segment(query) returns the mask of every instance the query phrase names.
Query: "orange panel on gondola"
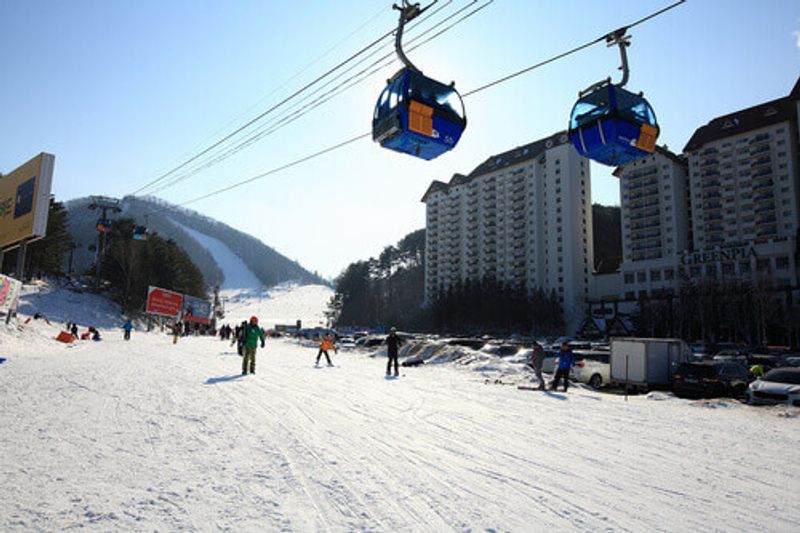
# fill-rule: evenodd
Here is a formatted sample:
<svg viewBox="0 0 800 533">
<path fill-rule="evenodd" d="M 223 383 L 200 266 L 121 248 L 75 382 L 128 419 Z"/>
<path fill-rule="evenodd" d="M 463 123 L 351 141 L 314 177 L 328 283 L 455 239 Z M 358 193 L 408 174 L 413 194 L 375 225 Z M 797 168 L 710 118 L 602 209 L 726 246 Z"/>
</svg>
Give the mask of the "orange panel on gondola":
<svg viewBox="0 0 800 533">
<path fill-rule="evenodd" d="M 433 137 L 433 122 L 432 118 L 433 112 L 433 108 L 424 104 L 412 100 L 410 103 L 409 114 L 409 119 L 408 130 L 430 137 Z"/>
<path fill-rule="evenodd" d="M 636 147 L 649 153 L 653 152 L 655 148 L 655 145 L 659 130 L 654 126 L 647 124 L 642 124 L 640 130 L 640 134 L 636 144 Z"/>
</svg>

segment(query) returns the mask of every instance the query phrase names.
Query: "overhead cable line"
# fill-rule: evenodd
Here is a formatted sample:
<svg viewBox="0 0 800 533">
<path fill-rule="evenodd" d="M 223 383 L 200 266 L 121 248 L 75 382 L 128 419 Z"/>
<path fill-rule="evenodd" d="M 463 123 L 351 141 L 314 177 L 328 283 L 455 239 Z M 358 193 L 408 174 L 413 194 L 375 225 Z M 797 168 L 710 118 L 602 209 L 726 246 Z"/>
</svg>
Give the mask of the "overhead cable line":
<svg viewBox="0 0 800 533">
<path fill-rule="evenodd" d="M 214 156 L 197 166 L 184 172 L 166 183 L 162 184 L 151 190 L 149 194 L 154 194 L 169 188 L 226 159 L 262 139 L 289 125 L 303 116 L 369 78 L 374 74 L 395 62 L 394 52 L 385 55 L 307 104 L 287 113 L 264 126 L 225 151 Z M 409 49 L 414 50 L 432 41 L 491 4 L 495 0 L 489 0 L 423 41 Z M 427 29 L 408 42 L 412 43 L 420 39 L 443 24 L 454 18 L 480 0 L 473 1 L 441 21 Z M 385 62 L 390 57 L 394 58 Z M 370 71 L 375 65 L 379 65 Z"/>
<path fill-rule="evenodd" d="M 596 39 L 554 56 L 535 64 L 481 86 L 463 94 L 462 97 L 467 97 L 485 90 L 537 69 L 583 50 L 601 42 L 606 41 L 607 36 L 616 32 L 611 32 Z M 686 0 L 680 0 L 666 7 L 615 31 L 626 30 L 639 25 L 673 9 L 686 2 Z"/>
<path fill-rule="evenodd" d="M 134 195 L 141 191 L 158 182 L 189 164 L 260 120 L 302 93 L 365 52 L 380 44 L 385 39 L 393 34 L 394 30 L 390 30 L 364 47 L 316 78 L 255 117 L 197 154 L 145 185 L 141 187 L 132 193 Z M 438 2 L 438 0 L 434 0 L 428 7 Z"/>
<path fill-rule="evenodd" d="M 178 204 L 179 207 L 193 203 L 221 194 L 230 190 L 269 176 L 347 146 L 360 140 L 371 136 L 371 132 L 367 132 L 314 153 L 244 180 Z M 563 53 L 558 54 L 528 67 L 467 92 L 463 96 L 465 98 L 501 84 L 527 73 L 598 43 L 605 41 L 605 36 L 588 42 Z M 623 27 L 627 29 L 634 27 L 652 19 L 686 2 L 686 0 L 679 1 Z"/>
<path fill-rule="evenodd" d="M 189 156 L 192 153 L 199 149 L 209 141 L 240 120 L 275 94 L 283 89 L 292 82 L 304 74 L 312 67 L 328 56 L 345 42 L 372 23 L 386 11 L 392 8 L 384 6 L 373 15 L 344 37 L 332 45 L 324 52 L 308 63 L 293 75 L 285 80 L 279 85 L 268 92 L 249 107 L 235 116 L 213 131 L 180 157 L 176 157 L 174 163 Z"/>
</svg>

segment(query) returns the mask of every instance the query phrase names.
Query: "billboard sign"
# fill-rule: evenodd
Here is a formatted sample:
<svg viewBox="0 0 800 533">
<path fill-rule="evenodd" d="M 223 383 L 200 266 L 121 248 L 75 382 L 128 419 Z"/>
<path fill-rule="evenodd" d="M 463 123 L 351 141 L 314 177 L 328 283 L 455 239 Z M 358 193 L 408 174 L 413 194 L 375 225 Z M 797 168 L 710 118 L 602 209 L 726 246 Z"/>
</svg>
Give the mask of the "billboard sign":
<svg viewBox="0 0 800 533">
<path fill-rule="evenodd" d="M 211 316 L 211 306 L 210 302 L 197 298 L 189 296 L 184 296 L 183 307 L 183 321 L 194 322 L 205 324 L 209 324 Z"/>
<path fill-rule="evenodd" d="M 8 174 L 0 177 L 0 249 L 9 249 L 18 245 L 23 241 L 31 241 L 44 237 L 46 232 L 54 162 L 54 155 L 42 153 Z"/>
<path fill-rule="evenodd" d="M 172 291 L 151 286 L 148 289 L 148 295 L 146 305 L 146 312 L 152 314 L 175 318 L 181 313 L 183 303 L 183 295 Z"/>
<path fill-rule="evenodd" d="M 18 305 L 22 284 L 19 280 L 2 275 L 0 275 L 0 310 L 7 311 L 16 310 Z"/>
</svg>

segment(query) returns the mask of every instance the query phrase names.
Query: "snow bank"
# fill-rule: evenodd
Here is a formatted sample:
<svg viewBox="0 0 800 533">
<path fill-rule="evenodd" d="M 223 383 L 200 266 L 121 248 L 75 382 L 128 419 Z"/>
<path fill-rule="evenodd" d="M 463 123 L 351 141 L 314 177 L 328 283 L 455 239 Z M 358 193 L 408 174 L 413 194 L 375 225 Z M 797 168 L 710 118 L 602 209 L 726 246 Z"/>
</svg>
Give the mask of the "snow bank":
<svg viewBox="0 0 800 533">
<path fill-rule="evenodd" d="M 19 314 L 29 316 L 41 313 L 54 324 L 62 327 L 67 321 L 77 323 L 82 330 L 91 325 L 99 329 L 108 328 L 120 328 L 123 322 L 121 308 L 105 296 L 60 286 L 44 281 L 38 281 L 33 283 L 25 285 L 20 299 Z"/>
</svg>

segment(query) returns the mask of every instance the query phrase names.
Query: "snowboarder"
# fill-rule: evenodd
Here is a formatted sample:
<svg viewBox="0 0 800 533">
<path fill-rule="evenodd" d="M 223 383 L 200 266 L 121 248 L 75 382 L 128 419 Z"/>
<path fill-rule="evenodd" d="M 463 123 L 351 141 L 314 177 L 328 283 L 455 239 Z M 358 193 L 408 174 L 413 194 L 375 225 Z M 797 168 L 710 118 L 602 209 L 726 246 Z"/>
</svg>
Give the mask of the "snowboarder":
<svg viewBox="0 0 800 533">
<path fill-rule="evenodd" d="M 543 348 L 539 343 L 534 341 L 529 360 L 529 364 L 539 382 L 538 390 L 545 390 L 545 381 L 542 374 L 543 363 L 545 354 Z"/>
<path fill-rule="evenodd" d="M 124 340 L 129 341 L 131 337 L 131 332 L 133 328 L 133 327 L 132 323 L 130 319 L 127 319 L 123 326 L 124 334 Z"/>
<path fill-rule="evenodd" d="M 246 375 L 249 369 L 249 374 L 255 374 L 255 357 L 259 339 L 261 343 L 261 347 L 265 348 L 265 333 L 263 329 L 258 326 L 258 321 L 257 317 L 253 316 L 243 329 L 242 338 L 244 350 L 244 354 L 242 368 L 242 375 Z"/>
<path fill-rule="evenodd" d="M 574 353 L 570 350 L 567 342 L 563 342 L 557 356 L 559 360 L 558 368 L 555 374 L 554 380 L 551 386 L 551 390 L 556 390 L 562 377 L 564 381 L 564 387 L 563 391 L 567 393 L 569 382 L 569 376 L 571 368 L 575 365 L 575 360 Z"/>
<path fill-rule="evenodd" d="M 329 334 L 324 337 L 319 338 L 320 345 L 319 352 L 318 352 L 315 365 L 318 366 L 320 361 L 321 356 L 324 354 L 326 358 L 328 366 L 333 366 L 328 351 L 332 348 L 338 355 L 338 351 L 330 334 Z"/>
<path fill-rule="evenodd" d="M 237 352 L 240 356 L 244 356 L 244 333 L 247 326 L 248 325 L 246 321 L 243 321 L 240 326 L 237 326 L 236 331 L 236 336 L 235 341 L 237 345 Z"/>
<path fill-rule="evenodd" d="M 398 350 L 401 343 L 402 345 L 402 340 L 398 337 L 396 328 L 392 327 L 386 340 L 388 360 L 387 364 L 386 375 L 390 377 L 392 364 L 394 362 L 394 376 L 399 377 L 399 367 Z"/>
<path fill-rule="evenodd" d="M 98 330 L 92 326 L 89 326 L 88 331 L 91 335 L 91 339 L 94 341 L 99 341 L 101 340 L 100 335 Z"/>
<path fill-rule="evenodd" d="M 70 332 L 73 336 L 73 337 L 78 338 L 78 327 L 76 323 L 72 323 L 71 325 Z"/>
</svg>

